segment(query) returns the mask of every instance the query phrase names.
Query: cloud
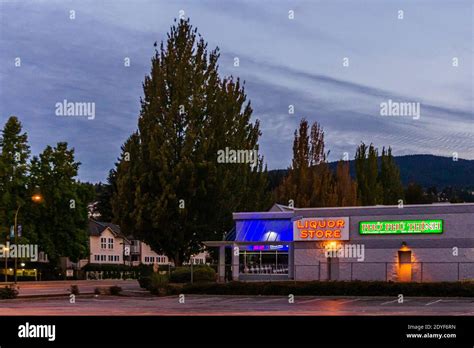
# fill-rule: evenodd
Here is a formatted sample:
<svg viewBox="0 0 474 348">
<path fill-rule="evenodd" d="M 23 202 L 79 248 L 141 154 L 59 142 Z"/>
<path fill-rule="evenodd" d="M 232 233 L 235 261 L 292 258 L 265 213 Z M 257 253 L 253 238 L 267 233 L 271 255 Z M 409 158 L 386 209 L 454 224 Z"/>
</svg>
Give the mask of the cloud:
<svg viewBox="0 0 474 348">
<path fill-rule="evenodd" d="M 192 2 L 138 1 L 132 5 L 126 1 L 116 1 L 105 6 L 100 2 L 75 0 L 68 2 L 0 2 L 0 124 L 12 113 L 19 116 L 28 132 L 33 152 L 38 153 L 48 144 L 66 140 L 76 151 L 76 157 L 81 163 L 80 180 L 103 181 L 119 155 L 121 143 L 136 129 L 143 77 L 149 73 L 154 41 L 164 40 L 180 9 L 184 9 L 212 48 L 219 45 L 222 54 L 220 64 L 221 74 L 239 76 L 246 81 L 246 91 L 254 109 L 254 118 L 261 119 L 261 150 L 270 168 L 286 168 L 291 162 L 293 134 L 302 117 L 320 122 L 326 132 L 327 148 L 331 150 L 331 159 L 339 159 L 344 152 L 352 153 L 361 141 L 393 147 L 395 154 L 428 153 L 449 156 L 455 151 L 463 158 L 474 158 L 474 140 L 472 98 L 472 49 L 466 49 L 471 43 L 469 2 L 439 3 L 435 9 L 422 2 L 404 2 L 407 21 L 399 23 L 393 15 L 396 7 L 369 1 L 371 11 L 346 1 L 342 10 L 340 2 L 320 1 L 316 3 L 297 1 L 268 3 L 217 1 Z M 380 103 L 388 99 L 420 102 L 422 114 L 420 120 L 380 117 Z M 64 100 L 96 103 L 96 119 L 61 118 L 54 116 L 54 104 Z M 449 65 L 454 54 L 460 58 L 461 66 L 456 70 Z M 343 68 L 341 62 L 346 55 L 350 57 L 350 69 Z M 296 10 L 295 21 L 288 21 L 289 8 Z M 21 69 L 13 65 L 15 57 L 22 57 Z M 233 67 L 233 57 L 240 57 L 240 68 Z M 69 20 L 70 9 L 76 10 L 76 20 Z M 289 104 L 295 105 L 295 115 L 288 115 Z M 131 58 L 131 67 L 124 67 L 124 57 Z"/>
</svg>

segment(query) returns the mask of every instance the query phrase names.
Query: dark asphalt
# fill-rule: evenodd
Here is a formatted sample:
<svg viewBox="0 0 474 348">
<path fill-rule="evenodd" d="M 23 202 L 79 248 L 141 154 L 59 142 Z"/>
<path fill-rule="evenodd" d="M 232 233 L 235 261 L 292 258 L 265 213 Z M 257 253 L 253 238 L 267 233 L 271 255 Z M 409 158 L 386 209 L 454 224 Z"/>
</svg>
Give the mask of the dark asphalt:
<svg viewBox="0 0 474 348">
<path fill-rule="evenodd" d="M 97 315 L 120 316 L 159 315 L 261 315 L 321 315 L 328 316 L 369 315 L 461 315 L 474 316 L 474 298 L 421 298 L 415 297 L 405 298 L 403 303 L 398 303 L 397 298 L 391 297 L 319 297 L 297 296 L 294 303 L 290 303 L 286 297 L 258 296 L 218 296 L 184 295 L 184 303 L 180 303 L 179 296 L 154 297 L 142 292 L 141 296 L 126 297 L 101 295 L 97 297 L 91 296 L 78 296 L 75 303 L 71 304 L 68 296 L 40 298 L 20 298 L 12 300 L 0 300 L 1 315 Z"/>
</svg>

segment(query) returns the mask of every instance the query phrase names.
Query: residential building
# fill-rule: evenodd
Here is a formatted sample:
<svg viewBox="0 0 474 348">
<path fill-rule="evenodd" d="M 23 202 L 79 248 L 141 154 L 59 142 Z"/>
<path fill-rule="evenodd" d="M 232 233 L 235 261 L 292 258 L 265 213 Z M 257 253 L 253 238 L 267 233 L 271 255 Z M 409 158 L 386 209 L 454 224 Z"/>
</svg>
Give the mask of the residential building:
<svg viewBox="0 0 474 348">
<path fill-rule="evenodd" d="M 100 222 L 89 218 L 89 246 L 90 250 L 89 263 L 99 264 L 125 264 L 124 256 L 127 254 L 126 249 L 130 250 L 130 242 L 121 232 L 119 226 L 111 223 Z"/>
<path fill-rule="evenodd" d="M 124 237 L 119 226 L 111 223 L 101 222 L 91 218 L 89 220 L 89 240 L 90 254 L 88 262 L 96 264 L 123 264 L 137 266 L 141 264 L 152 265 L 166 265 L 173 264 L 167 256 L 159 254 L 153 251 L 149 245 L 131 236 Z M 191 257 L 193 264 L 206 264 L 206 260 L 208 256 L 208 252 L 202 252 Z"/>
</svg>

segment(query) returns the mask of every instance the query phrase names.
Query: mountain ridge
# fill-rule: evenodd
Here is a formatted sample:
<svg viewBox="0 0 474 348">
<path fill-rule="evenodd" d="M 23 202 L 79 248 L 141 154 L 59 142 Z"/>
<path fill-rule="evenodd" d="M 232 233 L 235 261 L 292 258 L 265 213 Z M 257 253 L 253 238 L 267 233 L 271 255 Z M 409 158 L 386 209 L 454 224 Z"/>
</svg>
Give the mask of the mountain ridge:
<svg viewBox="0 0 474 348">
<path fill-rule="evenodd" d="M 424 188 L 435 187 L 439 189 L 450 186 L 454 188 L 474 188 L 474 160 L 458 159 L 455 162 L 452 157 L 447 157 L 425 154 L 394 156 L 394 160 L 400 169 L 400 175 L 402 182 L 405 187 L 412 182 L 419 184 Z M 270 184 L 272 188 L 276 187 L 281 180 L 286 174 L 288 169 L 277 169 L 273 170 L 269 170 Z M 355 161 L 350 159 L 349 163 L 351 176 L 355 178 Z M 331 169 L 335 170 L 338 162 L 329 162 Z"/>
</svg>

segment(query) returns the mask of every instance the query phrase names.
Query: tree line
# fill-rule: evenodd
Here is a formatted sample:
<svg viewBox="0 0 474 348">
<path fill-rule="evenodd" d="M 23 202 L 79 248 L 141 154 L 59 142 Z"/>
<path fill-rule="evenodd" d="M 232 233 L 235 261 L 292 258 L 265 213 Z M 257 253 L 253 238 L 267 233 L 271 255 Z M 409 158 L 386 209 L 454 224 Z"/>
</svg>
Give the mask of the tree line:
<svg viewBox="0 0 474 348">
<path fill-rule="evenodd" d="M 75 179 L 80 163 L 74 160 L 74 149 L 68 147 L 68 143 L 60 142 L 55 146 L 47 146 L 39 155 L 31 156 L 27 133 L 22 130 L 22 125 L 17 117 L 12 116 L 6 122 L 1 132 L 0 139 L 0 243 L 4 244 L 9 239 L 16 212 L 18 211 L 18 223 L 21 227 L 21 235 L 18 239 L 19 244 L 30 243 L 39 245 L 39 250 L 45 252 L 51 262 L 56 263 L 60 256 L 68 256 L 74 261 L 88 256 L 87 204 L 94 199 L 94 191 L 92 185 L 80 183 Z M 36 203 L 31 200 L 32 195 L 41 195 L 41 201 Z"/>
<path fill-rule="evenodd" d="M 356 163 L 356 180 L 351 178 L 348 161 L 341 159 L 338 163 L 334 173 L 327 162 L 329 151 L 325 153 L 324 132 L 321 126 L 316 122 L 312 124 L 310 128 L 307 120 L 303 119 L 294 135 L 292 164 L 288 170 L 286 175 L 275 189 L 273 195 L 274 201 L 296 207 L 336 207 L 361 205 L 396 204 L 404 201 L 404 190 L 401 182 L 399 169 L 393 159 L 391 148 L 383 149 L 379 158 L 378 149 L 371 144 L 368 146 L 362 142 L 357 148 L 355 157 Z"/>
</svg>

